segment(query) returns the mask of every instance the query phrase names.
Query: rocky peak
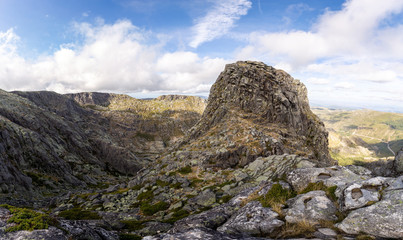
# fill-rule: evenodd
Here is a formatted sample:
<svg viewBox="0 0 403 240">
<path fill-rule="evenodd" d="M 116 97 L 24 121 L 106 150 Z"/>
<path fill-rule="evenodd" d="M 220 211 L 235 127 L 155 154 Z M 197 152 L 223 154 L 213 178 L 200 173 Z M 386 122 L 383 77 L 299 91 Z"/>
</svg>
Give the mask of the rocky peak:
<svg viewBox="0 0 403 240">
<path fill-rule="evenodd" d="M 242 134 L 241 138 L 252 139 L 260 142 L 256 143 L 260 149 L 256 149 L 257 155 L 272 155 L 297 152 L 307 156 L 321 165 L 328 165 L 334 161 L 329 157 L 327 134 L 324 125 L 317 116 L 312 113 L 309 106 L 306 87 L 300 81 L 296 80 L 285 72 L 259 62 L 245 61 L 241 61 L 227 65 L 214 84 L 211 89 L 207 107 L 201 119 L 192 130 L 187 141 L 194 141 L 207 135 L 215 135 L 211 132 L 215 129 L 228 129 L 231 133 L 224 133 L 228 136 L 229 134 L 236 135 L 239 128 L 250 131 Z M 238 138 L 231 140 L 237 145 L 243 144 Z M 244 160 L 244 164 L 249 163 L 252 158 Z M 257 132 L 252 129 L 259 129 Z"/>
</svg>

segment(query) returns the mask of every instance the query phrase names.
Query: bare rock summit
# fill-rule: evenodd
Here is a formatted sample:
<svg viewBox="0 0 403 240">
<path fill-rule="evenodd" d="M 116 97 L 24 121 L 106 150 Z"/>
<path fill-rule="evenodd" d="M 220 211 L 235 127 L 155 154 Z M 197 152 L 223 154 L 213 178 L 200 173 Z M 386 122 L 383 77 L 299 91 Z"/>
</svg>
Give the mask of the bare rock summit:
<svg viewBox="0 0 403 240">
<path fill-rule="evenodd" d="M 293 78 L 284 71 L 276 69 L 261 62 L 245 61 L 241 61 L 227 65 L 214 84 L 211 89 L 208 104 L 199 122 L 190 130 L 190 134 L 181 142 L 201 151 L 208 151 L 217 153 L 207 157 L 208 163 L 223 167 L 244 166 L 258 157 L 263 156 L 289 154 L 294 154 L 306 157 L 320 166 L 328 166 L 335 163 L 329 155 L 327 133 L 324 125 L 310 109 L 307 96 L 307 90 L 303 83 Z"/>
</svg>

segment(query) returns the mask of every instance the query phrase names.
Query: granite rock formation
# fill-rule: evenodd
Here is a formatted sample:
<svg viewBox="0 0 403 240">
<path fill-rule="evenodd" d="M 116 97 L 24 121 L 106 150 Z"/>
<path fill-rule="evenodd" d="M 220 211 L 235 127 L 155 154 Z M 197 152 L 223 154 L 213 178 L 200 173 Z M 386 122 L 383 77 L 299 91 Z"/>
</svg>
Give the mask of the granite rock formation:
<svg viewBox="0 0 403 240">
<path fill-rule="evenodd" d="M 260 62 L 242 61 L 232 64 L 228 64 L 215 82 L 211 89 L 208 104 L 200 120 L 191 130 L 189 134 L 181 144 L 197 148 L 204 152 L 211 152 L 216 149 L 220 154 L 213 154 L 206 159 L 206 164 L 213 164 L 222 167 L 244 166 L 259 156 L 263 156 L 287 154 L 296 154 L 307 157 L 320 166 L 327 166 L 335 163 L 329 156 L 327 134 L 324 125 L 310 110 L 305 86 L 299 81 L 294 79 L 285 72 L 266 65 Z"/>
</svg>

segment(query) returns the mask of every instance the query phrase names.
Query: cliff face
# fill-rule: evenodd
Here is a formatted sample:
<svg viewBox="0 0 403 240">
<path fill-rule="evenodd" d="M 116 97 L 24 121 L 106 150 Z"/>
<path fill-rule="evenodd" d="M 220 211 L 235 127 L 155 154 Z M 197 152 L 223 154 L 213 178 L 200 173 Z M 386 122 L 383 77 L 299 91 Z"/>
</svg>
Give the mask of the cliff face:
<svg viewBox="0 0 403 240">
<path fill-rule="evenodd" d="M 201 120 L 192 128 L 191 132 L 181 145 L 189 144 L 194 145 L 202 151 L 210 148 L 223 149 L 222 153 L 208 160 L 222 166 L 244 165 L 259 156 L 277 155 L 285 153 L 303 155 L 323 166 L 332 164 L 333 160 L 329 157 L 327 133 L 323 124 L 316 115 L 311 112 L 307 97 L 307 91 L 304 85 L 285 72 L 258 62 L 247 61 L 227 65 L 211 89 L 207 107 L 202 116 Z"/>
<path fill-rule="evenodd" d="M 170 143 L 183 135 L 200 117 L 200 110 L 189 111 L 189 109 L 204 109 L 204 100 L 194 97 L 165 97 L 159 100 L 138 100 L 126 95 L 101 93 L 86 93 L 62 95 L 52 92 L 6 92 L 0 90 L 0 193 L 52 193 L 66 190 L 70 190 L 74 187 L 100 184 L 105 182 L 113 183 L 114 175 L 133 175 L 153 159 L 155 155 L 163 152 Z"/>
</svg>

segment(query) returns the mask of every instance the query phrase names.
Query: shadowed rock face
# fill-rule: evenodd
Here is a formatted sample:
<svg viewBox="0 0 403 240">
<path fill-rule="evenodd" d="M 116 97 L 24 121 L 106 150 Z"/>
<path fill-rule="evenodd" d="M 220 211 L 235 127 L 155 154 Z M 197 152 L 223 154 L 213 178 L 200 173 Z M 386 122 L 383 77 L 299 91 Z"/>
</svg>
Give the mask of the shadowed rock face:
<svg viewBox="0 0 403 240">
<path fill-rule="evenodd" d="M 202 138 L 205 142 L 205 135 L 214 135 L 213 130 L 227 128 L 237 134 L 235 128 L 244 128 L 247 123 L 241 122 L 245 120 L 250 123 L 249 129 L 256 128 L 256 132 L 248 133 L 244 131 L 241 135 L 245 138 L 260 141 L 256 149 L 256 155 L 276 155 L 286 153 L 298 153 L 308 157 L 321 165 L 329 165 L 333 163 L 328 151 L 328 134 L 319 118 L 311 112 L 308 101 L 306 87 L 299 81 L 294 79 L 287 73 L 259 62 L 246 61 L 227 65 L 214 84 L 211 89 L 207 107 L 201 119 L 192 130 L 186 142 L 197 141 Z M 235 158 L 245 154 L 251 155 L 240 148 L 244 142 L 232 139 L 237 149 L 227 154 L 229 159 L 235 154 Z M 254 158 L 247 158 L 239 163 L 243 166 Z"/>
<path fill-rule="evenodd" d="M 0 173 L 0 188 L 3 193 L 24 192 L 28 190 L 39 190 L 42 186 L 47 190 L 54 191 L 66 190 L 67 186 L 84 186 L 88 184 L 97 184 L 97 176 L 101 179 L 105 174 L 104 170 L 115 171 L 125 174 L 134 173 L 141 167 L 141 163 L 128 151 L 114 144 L 104 127 L 107 123 L 107 119 L 101 119 L 94 113 L 79 106 L 76 102 L 65 96 L 51 92 L 18 92 L 10 93 L 0 90 Z"/>
</svg>

